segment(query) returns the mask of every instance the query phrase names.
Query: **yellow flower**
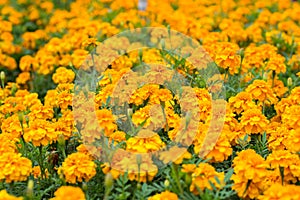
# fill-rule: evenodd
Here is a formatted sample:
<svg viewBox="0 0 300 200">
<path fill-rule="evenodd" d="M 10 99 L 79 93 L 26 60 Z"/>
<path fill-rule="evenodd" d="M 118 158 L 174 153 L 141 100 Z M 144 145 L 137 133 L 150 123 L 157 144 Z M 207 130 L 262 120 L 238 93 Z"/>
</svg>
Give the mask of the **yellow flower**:
<svg viewBox="0 0 300 200">
<path fill-rule="evenodd" d="M 3 153 L 0 157 L 0 169 L 1 167 L 0 176 L 0 180 L 1 180 L 5 179 L 6 183 L 10 183 L 16 181 L 23 181 L 27 180 L 28 176 L 30 176 L 32 169 L 32 162 L 28 159 L 24 157 L 21 157 L 21 154 L 19 154 L 11 152 Z"/>
<path fill-rule="evenodd" d="M 178 200 L 178 196 L 174 193 L 168 191 L 164 191 L 164 192 L 157 194 L 148 198 L 148 200 Z"/>
<path fill-rule="evenodd" d="M 228 159 L 228 158 L 232 153 L 232 149 L 230 144 L 227 138 L 224 134 L 221 134 L 218 139 L 216 143 L 213 147 L 213 149 L 204 157 L 207 159 L 211 159 L 210 162 L 223 162 L 223 161 Z"/>
<path fill-rule="evenodd" d="M 272 170 L 273 168 L 277 173 L 279 177 L 280 175 L 280 167 L 284 168 L 283 174 L 284 172 L 284 181 L 285 183 L 289 183 L 290 181 L 295 182 L 300 178 L 300 160 L 298 155 L 292 153 L 287 150 L 274 150 L 267 158 L 267 162 L 270 166 Z"/>
<path fill-rule="evenodd" d="M 126 172 L 128 172 L 128 176 L 130 180 L 135 180 L 141 182 L 145 182 L 153 180 L 158 171 L 158 170 L 157 166 L 153 163 L 152 159 L 152 155 L 148 154 L 139 154 L 131 153 L 122 149 L 118 149 L 113 155 L 112 160 L 110 164 L 107 163 L 104 165 L 102 167 L 103 172 L 108 173 L 110 172 L 115 179 L 119 177 L 122 173 L 122 175 Z"/>
<path fill-rule="evenodd" d="M 104 133 L 107 137 L 108 136 L 112 133 L 117 129 L 117 125 L 115 123 L 115 117 L 110 110 L 105 109 L 101 109 L 96 111 L 96 114 L 100 128 L 104 129 Z"/>
<path fill-rule="evenodd" d="M 300 129 L 293 129 L 288 132 L 286 133 L 288 133 L 286 137 L 287 137 L 285 141 L 285 143 L 284 143 L 288 150 L 290 150 L 292 152 L 297 153 L 295 152 L 300 152 Z"/>
<path fill-rule="evenodd" d="M 244 111 L 246 111 L 255 107 L 255 103 L 252 100 L 251 94 L 250 94 L 246 92 L 241 92 L 236 95 L 237 96 L 231 97 L 230 97 L 229 101 L 230 105 L 232 108 L 232 110 L 238 114 L 239 114 Z"/>
<path fill-rule="evenodd" d="M 56 141 L 58 136 L 56 131 L 55 130 L 53 123 L 50 122 L 44 119 L 36 119 L 32 121 L 31 120 L 28 127 L 24 129 L 24 134 L 23 136 L 25 141 L 28 142 L 32 142 L 33 145 L 37 146 L 41 146 L 41 145 L 45 146 L 49 144 L 51 144 Z"/>
<path fill-rule="evenodd" d="M 146 153 L 150 152 L 157 151 L 161 148 L 165 146 L 165 145 L 160 138 L 160 136 L 156 133 L 148 129 L 143 129 L 139 131 L 137 136 L 129 138 L 126 142 L 127 146 L 127 150 L 128 150 L 132 152 L 142 153 Z"/>
<path fill-rule="evenodd" d="M 21 73 L 20 73 L 16 79 L 16 83 L 19 84 L 27 84 L 25 83 L 31 79 L 30 73 L 28 72 L 23 72 Z"/>
<path fill-rule="evenodd" d="M 280 200 L 285 199 L 292 200 L 296 200 L 300 199 L 300 186 L 296 185 L 282 185 L 278 183 L 270 186 L 263 194 L 258 197 L 259 200 Z"/>
<path fill-rule="evenodd" d="M 93 177 L 96 175 L 96 164 L 91 160 L 90 156 L 80 152 L 76 152 L 78 153 L 73 153 L 68 156 L 64 161 L 59 169 L 59 173 L 64 175 L 66 181 L 70 183 L 82 182 L 83 180 L 88 181 Z"/>
<path fill-rule="evenodd" d="M 282 115 L 282 123 L 289 129 L 299 129 L 300 127 L 300 114 L 299 116 L 300 109 L 300 105 L 293 105 L 291 106 L 286 108 L 286 109 Z"/>
<path fill-rule="evenodd" d="M 56 190 L 54 194 L 56 196 L 52 198 L 50 199 L 52 200 L 86 200 L 84 192 L 79 187 L 67 186 L 62 186 Z"/>
<path fill-rule="evenodd" d="M 216 54 L 214 59 L 215 59 L 216 64 L 217 64 L 221 67 L 226 70 L 228 70 L 231 75 L 239 73 L 238 72 L 238 70 L 240 66 L 241 60 L 241 59 L 240 55 L 237 55 L 237 50 L 238 52 L 239 48 L 235 43 L 223 42 L 225 43 L 217 43 L 216 46 Z"/>
<path fill-rule="evenodd" d="M 272 105 L 273 104 L 277 103 L 277 99 L 272 90 L 266 82 L 262 80 L 255 80 L 254 82 L 247 87 L 245 91 L 251 94 L 252 98 L 261 102 L 269 101 Z"/>
<path fill-rule="evenodd" d="M 249 109 L 243 113 L 241 118 L 240 119 L 240 123 L 244 131 L 249 134 L 250 133 L 262 133 L 266 128 L 269 122 L 266 117 L 262 114 L 261 110 L 256 108 L 251 108 L 253 109 Z"/>
<path fill-rule="evenodd" d="M 190 187 L 190 191 L 194 193 L 194 194 L 198 194 L 199 192 L 197 188 L 198 188 L 203 191 L 206 188 L 211 190 L 212 188 L 210 182 L 214 185 L 219 189 L 223 187 L 224 177 L 224 172 L 216 172 L 215 168 L 207 163 L 200 163 L 197 167 L 192 174 L 192 182 Z M 218 178 L 220 182 L 220 184 L 219 185 L 218 181 L 215 179 Z"/>
<path fill-rule="evenodd" d="M 258 197 L 259 194 L 267 188 L 267 186 L 264 182 L 264 180 L 267 176 L 267 170 L 266 170 L 268 166 L 264 159 L 253 150 L 252 149 L 248 149 L 242 151 L 238 153 L 237 157 L 234 158 L 233 163 L 234 174 L 231 178 L 234 182 L 232 189 L 236 191 L 239 197 L 248 198 L 246 197 L 254 198 Z"/>
<path fill-rule="evenodd" d="M 285 57 L 283 57 L 283 56 L 279 54 L 274 54 L 276 55 L 272 55 L 272 56 L 268 62 L 265 69 L 268 70 L 274 71 L 277 74 L 281 73 L 285 73 L 286 71 L 286 67 L 284 61 L 285 63 Z"/>
<path fill-rule="evenodd" d="M 8 194 L 6 190 L 1 190 L 0 193 L 0 200 L 23 200 L 23 197 L 16 197 L 12 195 Z"/>
<path fill-rule="evenodd" d="M 75 77 L 75 73 L 71 69 L 67 69 L 64 67 L 60 67 L 58 68 L 57 68 L 55 73 L 53 74 L 52 79 L 54 82 L 54 83 L 58 84 L 65 83 L 69 83 L 73 82 L 73 81 Z"/>
<path fill-rule="evenodd" d="M 31 68 L 35 69 L 36 62 L 34 58 L 29 55 L 26 55 L 22 57 L 20 61 L 20 65 L 19 66 L 22 71 L 31 71 Z"/>
</svg>

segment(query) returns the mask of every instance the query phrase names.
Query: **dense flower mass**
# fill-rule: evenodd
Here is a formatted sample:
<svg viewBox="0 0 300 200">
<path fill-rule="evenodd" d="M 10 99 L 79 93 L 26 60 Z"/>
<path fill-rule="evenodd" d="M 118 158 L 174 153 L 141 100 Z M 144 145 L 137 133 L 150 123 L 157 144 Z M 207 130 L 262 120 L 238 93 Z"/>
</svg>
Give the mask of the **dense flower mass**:
<svg viewBox="0 0 300 200">
<path fill-rule="evenodd" d="M 30 200 L 47 199 L 88 199 L 122 200 L 129 199 L 256 199 L 263 200 L 300 199 L 300 2 L 289 0 L 149 0 L 98 0 L 50 1 L 0 0 L 0 199 L 26 199 Z"/>
</svg>

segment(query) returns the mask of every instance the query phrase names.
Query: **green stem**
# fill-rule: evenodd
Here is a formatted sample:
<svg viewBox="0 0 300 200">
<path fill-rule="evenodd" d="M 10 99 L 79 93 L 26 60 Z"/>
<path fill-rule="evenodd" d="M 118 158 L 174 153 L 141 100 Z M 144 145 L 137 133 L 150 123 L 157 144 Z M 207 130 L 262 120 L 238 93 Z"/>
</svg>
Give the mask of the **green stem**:
<svg viewBox="0 0 300 200">
<path fill-rule="evenodd" d="M 45 169 L 43 163 L 43 155 L 42 148 L 44 147 L 40 146 L 39 147 L 39 156 L 38 161 L 41 171 L 41 176 L 43 180 L 45 177 Z"/>
<path fill-rule="evenodd" d="M 181 194 L 183 194 L 183 190 L 181 186 L 179 177 L 178 172 L 177 166 L 174 164 L 172 164 L 172 170 L 175 177 L 174 176 L 177 185 L 179 189 Z"/>
</svg>

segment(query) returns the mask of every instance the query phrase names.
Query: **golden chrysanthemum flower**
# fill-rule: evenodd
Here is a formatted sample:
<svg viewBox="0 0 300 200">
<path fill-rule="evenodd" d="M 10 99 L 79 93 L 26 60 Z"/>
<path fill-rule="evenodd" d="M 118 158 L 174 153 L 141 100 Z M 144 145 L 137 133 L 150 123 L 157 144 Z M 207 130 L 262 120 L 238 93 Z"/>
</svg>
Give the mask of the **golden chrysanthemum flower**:
<svg viewBox="0 0 300 200">
<path fill-rule="evenodd" d="M 56 196 L 52 198 L 50 199 L 52 200 L 84 200 L 86 199 L 85 196 L 84 192 L 79 187 L 67 186 L 62 186 L 56 190 L 54 194 Z"/>
<path fill-rule="evenodd" d="M 253 109 L 249 109 L 243 113 L 240 119 L 240 124 L 243 130 L 244 131 L 249 134 L 254 134 L 261 133 L 266 130 L 267 126 L 269 122 L 266 117 L 262 114 L 261 110 L 256 108 L 251 108 Z"/>
<path fill-rule="evenodd" d="M 169 191 L 164 191 L 164 192 L 157 194 L 148 198 L 148 200 L 178 200 L 178 196 L 176 194 Z"/>
<path fill-rule="evenodd" d="M 77 153 L 73 153 L 68 156 L 64 161 L 59 169 L 59 173 L 64 175 L 65 180 L 70 183 L 82 182 L 84 179 L 84 181 L 88 181 L 93 177 L 96 175 L 96 164 L 92 161 L 90 156 L 84 153 L 78 152 Z"/>
<path fill-rule="evenodd" d="M 23 181 L 27 180 L 28 176 L 30 176 L 32 169 L 32 161 L 24 157 L 21 157 L 21 154 L 19 154 L 11 152 L 8 152 L 3 154 L 0 157 L 0 169 L 1 167 L 0 176 L 0 180 L 5 180 L 6 183 L 10 183 L 16 181 Z"/>
<path fill-rule="evenodd" d="M 267 187 L 264 181 L 268 174 L 267 169 L 268 166 L 265 160 L 252 149 L 248 149 L 242 151 L 238 153 L 237 157 L 234 158 L 233 163 L 234 174 L 231 178 L 234 182 L 232 189 L 236 191 L 239 197 L 247 198 L 248 197 L 253 198 L 257 198 L 260 193 L 264 191 Z"/>
</svg>

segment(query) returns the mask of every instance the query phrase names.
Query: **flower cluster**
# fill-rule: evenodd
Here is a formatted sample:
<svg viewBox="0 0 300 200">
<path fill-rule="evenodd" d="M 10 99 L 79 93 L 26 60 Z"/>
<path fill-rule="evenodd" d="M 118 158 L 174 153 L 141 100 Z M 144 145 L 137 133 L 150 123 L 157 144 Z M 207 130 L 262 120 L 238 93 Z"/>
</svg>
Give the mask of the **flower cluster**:
<svg viewBox="0 0 300 200">
<path fill-rule="evenodd" d="M 152 0 L 143 5 L 141 1 L 108 0 L 94 1 L 77 0 L 71 1 L 52 1 L 0 0 L 0 199 L 198 199 L 299 199 L 300 167 L 300 1 L 280 0 L 168 0 L 164 1 Z"/>
</svg>

